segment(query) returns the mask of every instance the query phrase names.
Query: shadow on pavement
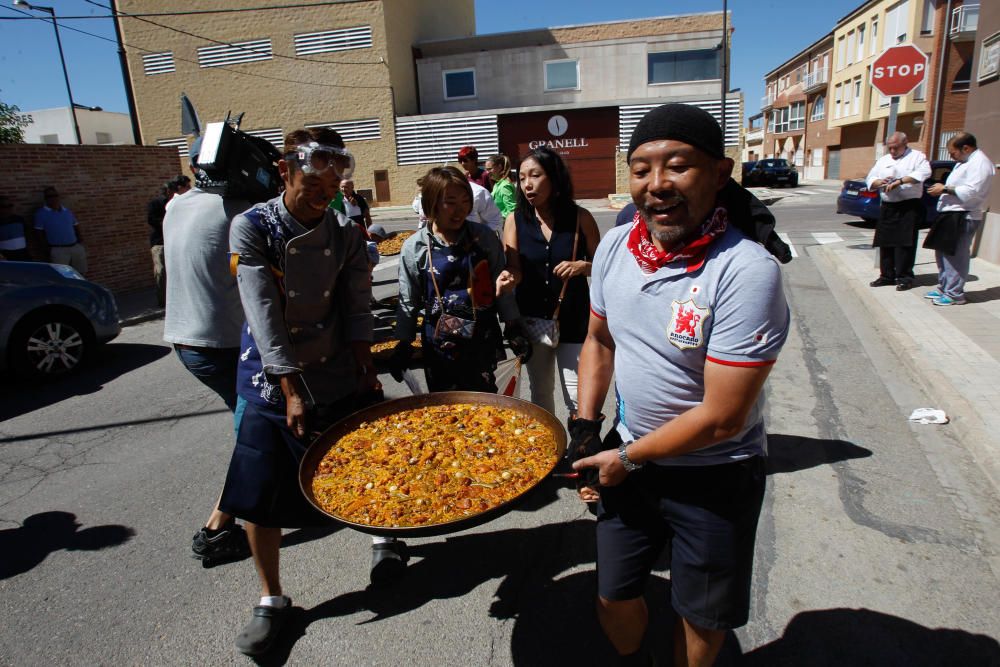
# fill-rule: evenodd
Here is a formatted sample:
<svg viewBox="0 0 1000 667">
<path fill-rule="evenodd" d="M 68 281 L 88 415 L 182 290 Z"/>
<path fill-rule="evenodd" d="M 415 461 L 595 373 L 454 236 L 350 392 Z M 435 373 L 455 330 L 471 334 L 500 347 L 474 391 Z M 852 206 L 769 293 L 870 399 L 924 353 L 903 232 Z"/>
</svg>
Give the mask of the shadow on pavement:
<svg viewBox="0 0 1000 667">
<path fill-rule="evenodd" d="M 849 459 L 864 458 L 871 456 L 873 451 L 842 440 L 825 440 L 799 436 L 778 434 L 768 434 L 768 453 L 766 469 L 768 475 L 794 472 Z"/>
<path fill-rule="evenodd" d="M 30 391 L 25 391 L 25 383 L 10 379 L 2 384 L 0 391 L 0 421 L 29 413 L 59 402 L 73 396 L 86 395 L 100 391 L 105 384 L 129 372 L 147 365 L 171 353 L 170 347 L 155 345 L 113 342 L 97 348 L 93 357 L 74 374 L 31 386 Z"/>
<path fill-rule="evenodd" d="M 0 530 L 0 581 L 29 571 L 43 562 L 50 553 L 60 550 L 75 551 L 88 551 L 99 550 L 123 544 L 135 535 L 134 529 L 121 525 L 102 525 L 81 530 L 74 514 L 60 511 L 49 511 L 28 516 L 19 528 Z"/>
<path fill-rule="evenodd" d="M 36 431 L 23 435 L 0 437 L 0 444 L 39 439 L 49 437 L 113 429 L 160 422 L 175 421 L 187 418 L 223 413 L 232 414 L 226 407 L 221 409 L 205 410 L 146 418 L 114 422 L 107 422 L 80 427 L 47 431 Z"/>
<path fill-rule="evenodd" d="M 319 527 L 300 528 L 288 533 L 284 534 L 281 541 L 281 548 L 286 548 L 297 545 L 302 544 L 327 537 L 337 532 L 343 528 L 343 525 L 331 523 L 330 525 Z"/>
<path fill-rule="evenodd" d="M 944 665 L 1000 666 L 1000 644 L 993 638 L 960 630 L 941 628 L 929 628 L 908 620 L 868 609 L 835 608 L 802 612 L 793 617 L 780 638 L 752 650 L 737 661 L 730 655 L 720 656 L 719 664 L 737 664 L 755 667 L 771 667 L 777 665 L 798 665 L 812 667 L 841 667 L 847 665 L 905 665 L 909 667 L 928 667 Z"/>
<path fill-rule="evenodd" d="M 441 541 L 410 546 L 411 559 L 405 576 L 393 585 L 345 593 L 310 609 L 294 608 L 278 643 L 270 653 L 257 661 L 260 665 L 281 665 L 287 662 L 295 643 L 306 634 L 309 625 L 325 619 L 370 612 L 375 616 L 358 622 L 372 623 L 412 611 L 434 600 L 460 598 L 489 580 L 501 579 L 489 612 L 494 618 L 511 619 L 529 611 L 535 617 L 533 607 L 545 600 L 558 574 L 581 564 L 591 565 L 595 560 L 594 521 L 582 519 L 565 523 L 551 524 L 529 529 L 512 529 L 487 533 L 465 534 L 447 538 Z M 595 624 L 592 601 L 595 588 L 593 570 L 572 576 L 572 582 L 564 585 L 572 592 L 578 587 L 589 587 L 589 592 L 574 600 L 574 616 L 587 617 Z M 562 632 L 548 641 L 558 641 L 562 649 L 570 651 L 579 638 L 575 633 Z"/>
<path fill-rule="evenodd" d="M 986 289 L 974 291 L 968 291 L 965 293 L 967 300 L 971 303 L 980 303 L 997 300 L 1000 300 L 1000 287 L 991 287 Z"/>
<path fill-rule="evenodd" d="M 516 617 L 511 639 L 512 664 L 522 667 L 560 665 L 617 665 L 617 658 L 613 648 L 605 636 L 597 620 L 594 604 L 597 588 L 595 571 L 578 572 L 551 582 L 547 586 L 529 591 L 535 595 L 525 598 Z M 645 597 L 649 611 L 649 626 L 644 642 L 647 649 L 656 657 L 659 665 L 671 665 L 674 613 L 670 605 L 670 584 L 668 579 L 653 574 L 646 583 Z"/>
</svg>

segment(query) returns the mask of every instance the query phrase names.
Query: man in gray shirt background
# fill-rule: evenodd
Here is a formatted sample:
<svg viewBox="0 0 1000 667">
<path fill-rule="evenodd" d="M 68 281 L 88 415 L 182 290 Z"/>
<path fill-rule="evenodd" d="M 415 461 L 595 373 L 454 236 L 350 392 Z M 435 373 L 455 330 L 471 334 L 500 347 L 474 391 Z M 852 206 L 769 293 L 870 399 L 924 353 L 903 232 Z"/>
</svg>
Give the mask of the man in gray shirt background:
<svg viewBox="0 0 1000 667">
<path fill-rule="evenodd" d="M 173 344 L 178 359 L 201 382 L 219 395 L 232 412 L 237 409 L 236 378 L 242 325 L 244 317 L 235 275 L 230 271 L 229 252 L 229 231 L 231 219 L 250 207 L 246 200 L 227 198 L 196 187 L 173 197 L 163 221 L 163 240 L 167 279 L 164 340 Z M 244 530 L 229 516 L 214 506 L 206 525 L 195 534 L 192 545 L 193 555 L 207 566 L 248 556 L 249 548 Z M 198 156 L 192 152 L 192 168 Z"/>
</svg>

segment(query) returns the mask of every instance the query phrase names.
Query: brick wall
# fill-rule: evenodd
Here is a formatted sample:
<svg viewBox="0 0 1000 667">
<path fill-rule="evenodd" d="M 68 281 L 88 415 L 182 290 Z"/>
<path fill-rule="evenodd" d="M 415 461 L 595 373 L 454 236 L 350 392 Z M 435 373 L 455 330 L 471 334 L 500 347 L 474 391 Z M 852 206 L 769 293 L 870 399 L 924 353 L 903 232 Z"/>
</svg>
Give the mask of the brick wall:
<svg viewBox="0 0 1000 667">
<path fill-rule="evenodd" d="M 157 193 L 162 184 L 178 173 L 177 149 L 161 147 L 21 144 L 17 145 L 0 145 L 0 162 L 9 166 L 3 192 L 13 198 L 16 212 L 28 221 L 30 228 L 33 211 L 41 205 L 43 188 L 51 184 L 59 190 L 63 206 L 71 210 L 78 220 L 88 256 L 88 279 L 102 284 L 117 292 L 151 287 L 153 283 L 146 210 L 147 204 Z M 33 248 L 37 259 L 46 259 L 38 248 Z"/>
</svg>

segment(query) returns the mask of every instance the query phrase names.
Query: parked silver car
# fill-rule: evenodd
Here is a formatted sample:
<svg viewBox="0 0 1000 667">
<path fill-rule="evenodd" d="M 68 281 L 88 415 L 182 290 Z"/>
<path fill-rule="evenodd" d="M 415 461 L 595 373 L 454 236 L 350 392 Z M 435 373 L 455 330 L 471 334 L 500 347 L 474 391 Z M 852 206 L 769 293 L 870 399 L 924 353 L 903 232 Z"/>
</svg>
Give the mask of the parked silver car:
<svg viewBox="0 0 1000 667">
<path fill-rule="evenodd" d="M 74 371 L 92 354 L 96 346 L 111 340 L 121 332 L 114 295 L 106 288 L 86 280 L 69 266 L 35 262 L 0 261 L 0 371 L 10 369 L 22 376 L 38 379 L 61 375 Z"/>
</svg>

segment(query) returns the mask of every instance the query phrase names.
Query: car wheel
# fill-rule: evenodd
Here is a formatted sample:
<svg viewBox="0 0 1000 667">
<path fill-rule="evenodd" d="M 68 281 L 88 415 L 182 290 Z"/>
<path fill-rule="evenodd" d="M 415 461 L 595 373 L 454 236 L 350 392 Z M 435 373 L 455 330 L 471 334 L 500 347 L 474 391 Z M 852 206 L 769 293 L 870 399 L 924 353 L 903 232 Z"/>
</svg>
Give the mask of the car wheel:
<svg viewBox="0 0 1000 667">
<path fill-rule="evenodd" d="M 22 377 L 37 379 L 56 377 L 70 373 L 79 368 L 94 347 L 94 336 L 89 324 L 80 316 L 57 311 L 37 313 L 28 316 L 15 327 L 10 338 L 8 348 L 11 367 Z"/>
</svg>

